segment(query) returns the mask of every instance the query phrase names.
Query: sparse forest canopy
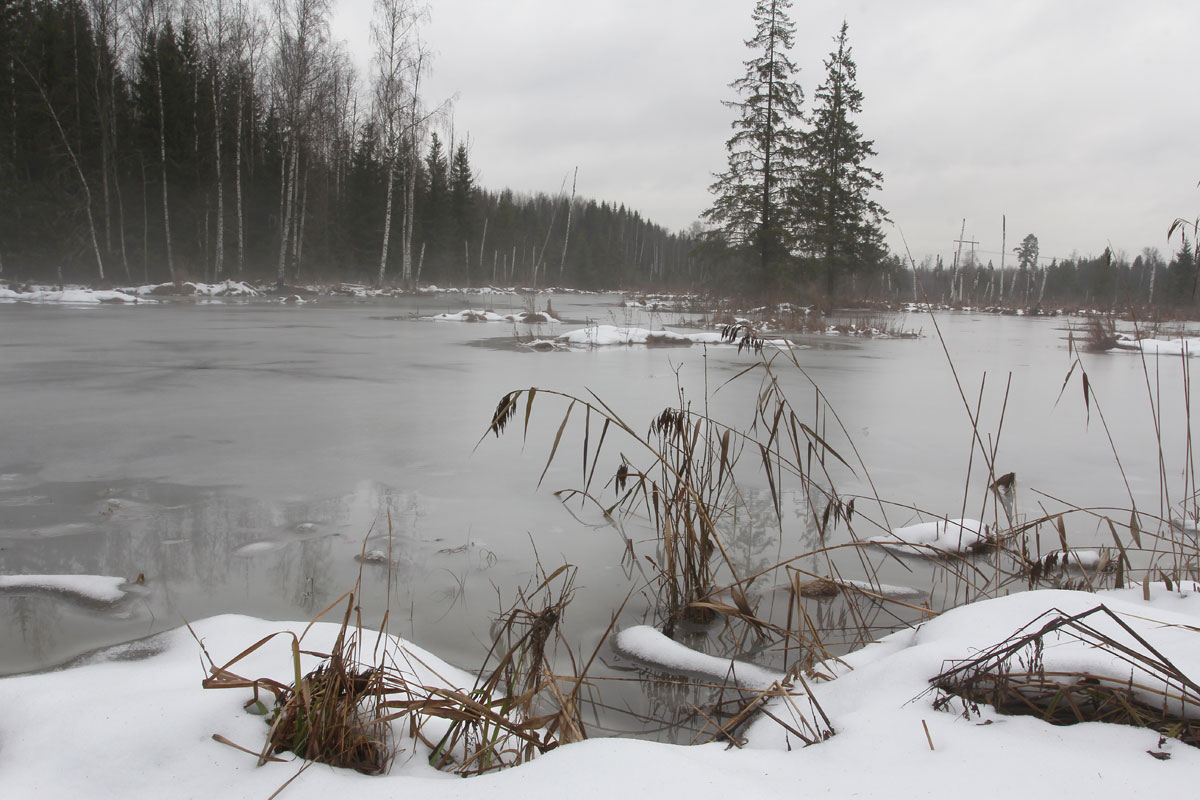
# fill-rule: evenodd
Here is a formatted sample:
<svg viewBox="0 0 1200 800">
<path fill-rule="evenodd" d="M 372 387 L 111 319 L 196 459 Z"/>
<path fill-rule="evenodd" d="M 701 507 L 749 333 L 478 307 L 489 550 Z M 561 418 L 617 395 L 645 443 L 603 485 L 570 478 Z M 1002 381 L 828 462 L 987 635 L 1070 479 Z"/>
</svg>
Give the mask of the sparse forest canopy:
<svg viewBox="0 0 1200 800">
<path fill-rule="evenodd" d="M 529 195 L 480 188 L 467 140 L 434 138 L 446 109 L 421 97 L 421 78 L 431 63 L 419 40 L 421 9 L 406 0 L 376 0 L 372 74 L 356 76 L 348 53 L 328 35 L 328 0 L 277 0 L 267 5 L 241 0 L 0 0 L 0 248 L 0 278 L 25 280 L 147 282 L 233 278 L 293 281 L 335 280 L 456 285 L 554 283 L 590 288 L 691 286 L 704 280 L 688 235 L 674 235 L 623 205 L 558 195 Z"/>
</svg>

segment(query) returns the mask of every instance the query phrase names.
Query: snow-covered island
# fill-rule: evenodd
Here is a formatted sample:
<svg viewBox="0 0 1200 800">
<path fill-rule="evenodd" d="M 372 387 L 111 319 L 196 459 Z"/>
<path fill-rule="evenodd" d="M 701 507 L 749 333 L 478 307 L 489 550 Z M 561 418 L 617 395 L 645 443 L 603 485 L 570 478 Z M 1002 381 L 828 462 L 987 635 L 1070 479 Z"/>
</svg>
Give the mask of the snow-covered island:
<svg viewBox="0 0 1200 800">
<path fill-rule="evenodd" d="M 1194 337 L 1182 336 L 1168 339 L 1154 338 L 1137 338 L 1124 334 L 1117 334 L 1115 346 L 1111 350 L 1139 352 L 1151 356 L 1159 356 L 1192 357 L 1200 355 L 1200 337 Z"/>
<path fill-rule="evenodd" d="M 563 333 L 556 339 L 561 343 L 574 346 L 591 347 L 622 345 L 631 345 L 688 346 L 693 344 L 714 345 L 727 343 L 720 331 L 707 331 L 691 333 L 683 333 L 666 330 L 654 330 L 638 327 L 601 324 L 588 326 Z M 764 340 L 764 344 L 779 347 L 796 346 L 783 339 Z"/>
</svg>

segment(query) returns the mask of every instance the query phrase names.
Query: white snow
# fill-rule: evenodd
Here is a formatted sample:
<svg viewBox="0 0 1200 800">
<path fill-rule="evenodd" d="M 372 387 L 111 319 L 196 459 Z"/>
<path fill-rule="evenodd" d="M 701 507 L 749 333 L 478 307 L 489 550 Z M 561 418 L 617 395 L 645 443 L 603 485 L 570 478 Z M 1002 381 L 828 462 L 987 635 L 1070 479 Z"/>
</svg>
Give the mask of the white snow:
<svg viewBox="0 0 1200 800">
<path fill-rule="evenodd" d="M 639 344 L 646 345 L 685 345 L 698 344 L 715 345 L 724 343 L 720 332 L 702 332 L 685 334 L 666 330 L 653 330 L 636 327 L 603 324 L 589 326 L 560 334 L 558 340 L 565 343 L 582 346 L 602 346 Z M 766 340 L 764 344 L 779 347 L 794 346 L 787 340 Z"/>
<path fill-rule="evenodd" d="M 1170 522 L 1171 526 L 1187 534 L 1196 535 L 1200 532 L 1200 521 L 1190 510 L 1181 517 L 1172 516 Z"/>
<path fill-rule="evenodd" d="M 0 590 L 30 590 L 47 591 L 70 596 L 83 600 L 104 603 L 113 603 L 123 598 L 126 594 L 120 587 L 127 582 L 121 577 L 94 575 L 63 575 L 0 575 Z"/>
<path fill-rule="evenodd" d="M 561 747 L 524 766 L 478 778 L 462 779 L 437 773 L 426 762 L 427 751 L 407 737 L 403 720 L 396 725 L 401 751 L 387 777 L 369 777 L 316 764 L 302 772 L 296 761 L 255 767 L 255 758 L 211 739 L 215 733 L 257 752 L 267 731 L 263 718 L 242 711 L 250 690 L 203 690 L 199 647 L 185 629 L 158 636 L 157 647 L 135 644 L 75 669 L 0 679 L 0 768 L 6 797 L 267 797 L 295 775 L 282 798 L 382 798 L 515 800 L 569 793 L 574 798 L 666 796 L 696 798 L 819 796 L 885 798 L 920 797 L 1004 800 L 1014 797 L 1086 797 L 1096 800 L 1184 796 L 1200 771 L 1200 750 L 1145 729 L 1097 723 L 1058 728 L 1028 717 L 1005 717 L 982 705 L 979 718 L 933 710 L 928 681 L 956 660 L 974 657 L 1055 608 L 1072 615 L 1104 603 L 1187 675 L 1200 676 L 1200 594 L 1190 581 L 1182 593 L 1154 583 L 1149 604 L 1138 589 L 1096 594 L 1060 591 L 1028 592 L 965 606 L 817 668 L 835 680 L 809 680 L 809 686 L 836 732 L 828 741 L 805 748 L 769 717 L 762 717 L 749 728 L 743 750 L 718 744 L 690 747 L 621 739 L 594 739 Z M 305 626 L 224 615 L 192 624 L 218 665 L 272 632 Z M 1128 680 L 1129 666 L 1062 638 L 1048 643 L 1043 654 L 1046 669 L 1081 668 Z M 234 667 L 239 675 L 291 682 L 290 637 L 278 636 Z M 471 677 L 407 642 L 408 664 L 422 683 L 470 687 Z M 333 624 L 317 623 L 302 642 L 305 650 L 328 649 L 337 631 Z M 805 697 L 771 701 L 771 712 L 782 719 L 811 710 Z M 1131 642 L 1113 623 L 1093 615 L 1087 622 Z M 162 651 L 141 660 L 118 659 L 155 649 Z M 316 659 L 302 656 L 302 670 L 312 669 Z M 1169 753 L 1170 760 L 1156 760 L 1147 751 Z"/>
<path fill-rule="evenodd" d="M 254 557 L 277 550 L 283 547 L 283 543 L 275 541 L 266 540 L 248 543 L 237 548 L 233 551 L 233 555 L 241 557 Z"/>
<path fill-rule="evenodd" d="M 259 291 L 243 281 L 231 280 L 226 280 L 212 284 L 190 281 L 183 281 L 177 284 L 172 282 L 142 285 L 121 290 L 142 297 L 153 294 L 182 295 L 197 295 L 209 297 L 255 297 L 260 295 Z"/>
<path fill-rule="evenodd" d="M 244 282 L 229 280 L 217 284 L 191 283 L 195 288 L 197 294 L 216 297 L 239 296 L 257 296 L 261 293 Z"/>
<path fill-rule="evenodd" d="M 1081 569 L 1091 570 L 1095 569 L 1105 562 L 1105 557 L 1099 550 L 1089 549 L 1071 549 L 1067 550 L 1058 550 L 1043 556 L 1041 560 L 1044 565 L 1051 566 L 1071 566 Z"/>
<path fill-rule="evenodd" d="M 535 339 L 525 342 L 520 342 L 521 346 L 531 349 L 541 351 L 548 351 L 565 349 L 564 345 L 556 340 L 544 339 Z"/>
<path fill-rule="evenodd" d="M 128 303 L 132 304 L 150 302 L 154 302 L 123 291 L 105 290 L 95 290 L 83 288 L 68 288 L 62 289 L 34 288 L 29 291 L 16 291 L 0 285 L 0 301 L 13 301 L 47 303 L 82 304 L 117 303 Z"/>
<path fill-rule="evenodd" d="M 1155 338 L 1135 339 L 1122 335 L 1118 337 L 1119 342 L 1117 349 L 1131 350 L 1136 351 L 1140 349 L 1145 355 L 1178 356 L 1186 355 L 1190 357 L 1200 355 L 1200 337 L 1182 337 L 1168 340 Z"/>
<path fill-rule="evenodd" d="M 925 597 L 928 593 L 912 587 L 847 579 L 836 579 L 836 583 L 873 595 L 896 599 L 915 598 Z"/>
<path fill-rule="evenodd" d="M 441 321 L 474 322 L 509 322 L 527 324 L 542 324 L 555 323 L 559 321 L 545 312 L 522 312 L 504 315 L 488 310 L 466 309 L 458 312 L 435 315 L 429 319 Z"/>
<path fill-rule="evenodd" d="M 720 658 L 699 652 L 669 638 L 650 626 L 640 625 L 627 628 L 618 633 L 614 643 L 619 652 L 644 663 L 661 668 L 667 671 L 706 676 L 719 683 L 729 680 L 746 689 L 765 690 L 784 679 L 782 674 L 748 662 Z"/>
<path fill-rule="evenodd" d="M 988 527 L 977 520 L 967 518 L 949 519 L 921 523 L 894 529 L 888 534 L 871 537 L 869 541 L 900 552 L 919 555 L 935 555 L 939 553 L 966 553 L 972 550 L 987 537 Z"/>
</svg>

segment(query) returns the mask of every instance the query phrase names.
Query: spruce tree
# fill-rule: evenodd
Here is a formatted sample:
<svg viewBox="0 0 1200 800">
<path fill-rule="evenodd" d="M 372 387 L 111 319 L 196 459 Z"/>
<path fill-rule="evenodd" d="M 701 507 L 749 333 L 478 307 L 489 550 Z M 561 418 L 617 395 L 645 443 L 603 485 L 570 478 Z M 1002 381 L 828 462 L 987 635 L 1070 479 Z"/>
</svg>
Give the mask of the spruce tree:
<svg viewBox="0 0 1200 800">
<path fill-rule="evenodd" d="M 852 116 L 861 112 L 863 96 L 856 83 L 856 67 L 847 38 L 848 26 L 844 21 L 835 40 L 836 48 L 825 62 L 826 79 L 815 92 L 812 125 L 805 142 L 805 171 L 793 194 L 793 209 L 800 250 L 824 272 L 827 295 L 834 298 L 838 276 L 868 270 L 880 264 L 884 255 L 883 236 L 880 226 L 887 212 L 869 196 L 883 183 L 881 173 L 867 166 L 866 161 L 875 154 L 872 141 L 864 138 Z"/>
<path fill-rule="evenodd" d="M 744 44 L 756 54 L 745 62 L 746 74 L 729 85 L 740 98 L 723 104 L 740 112 L 733 124 L 734 134 L 727 142 L 728 166 L 709 189 L 716 197 L 713 206 L 704 213 L 705 220 L 716 227 L 728 246 L 752 253 L 757 263 L 757 273 L 749 284 L 762 293 L 780 289 L 784 281 L 792 243 L 785 216 L 786 198 L 800 171 L 802 136 L 801 130 L 803 90 L 793 78 L 798 69 L 788 56 L 794 37 L 794 25 L 787 15 L 791 0 L 758 0 L 752 14 L 756 35 Z"/>
<path fill-rule="evenodd" d="M 425 257 L 432 267 L 440 271 L 440 279 L 446 279 L 444 262 L 451 234 L 449 223 L 449 169 L 444 149 L 440 139 L 436 133 L 432 133 L 425 161 L 426 182 L 423 201 L 419 206 L 423 211 L 423 229 L 424 237 L 422 244 L 427 250 Z"/>
<path fill-rule="evenodd" d="M 473 215 L 476 190 L 466 143 L 460 142 L 454 150 L 449 167 L 449 207 L 452 238 L 450 244 L 454 256 L 453 261 L 463 264 L 463 279 L 469 285 L 471 281 L 471 272 L 470 265 L 475 237 Z"/>
</svg>

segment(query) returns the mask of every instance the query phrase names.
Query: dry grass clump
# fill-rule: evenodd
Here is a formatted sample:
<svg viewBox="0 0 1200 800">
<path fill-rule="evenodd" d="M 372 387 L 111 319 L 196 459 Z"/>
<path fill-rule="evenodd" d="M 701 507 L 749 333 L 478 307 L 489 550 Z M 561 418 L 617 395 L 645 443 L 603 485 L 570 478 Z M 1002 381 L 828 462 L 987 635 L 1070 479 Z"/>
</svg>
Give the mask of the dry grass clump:
<svg viewBox="0 0 1200 800">
<path fill-rule="evenodd" d="M 933 707 L 945 710 L 958 700 L 964 716 L 978 715 L 981 703 L 991 705 L 998 713 L 1033 716 L 1051 724 L 1068 725 L 1084 722 L 1108 722 L 1146 728 L 1191 745 L 1200 747 L 1200 686 L 1104 605 L 1071 616 L 1059 611 L 1048 612 L 1022 628 L 1022 632 L 1038 624 L 1038 629 L 1006 639 L 973 658 L 955 664 L 930 681 L 937 693 Z M 1044 667 L 1046 647 L 1059 647 L 1066 643 L 1083 644 L 1093 654 L 1103 653 L 1122 665 L 1100 674 L 1084 671 L 1057 671 Z M 1094 622 L 1113 621 L 1128 641 L 1100 631 Z"/>
<path fill-rule="evenodd" d="M 1092 315 L 1087 318 L 1084 330 L 1084 340 L 1083 349 L 1089 352 L 1096 353 L 1105 352 L 1116 347 L 1119 342 L 1114 319 L 1110 316 Z"/>
<path fill-rule="evenodd" d="M 468 695 L 459 695 L 461 705 L 445 717 L 451 721 L 449 728 L 431 747 L 430 763 L 439 769 L 463 775 L 476 775 L 520 764 L 562 744 L 586 739 L 579 694 L 583 681 L 582 675 L 560 676 L 554 672 L 554 651 L 560 647 L 569 649 L 560 632 L 560 623 L 573 595 L 574 568 L 565 565 L 544 578 L 532 592 L 519 592 L 516 602 L 496 620 L 492 644 L 485 659 L 480 679 Z"/>
<path fill-rule="evenodd" d="M 351 625 L 356 593 L 349 592 L 334 602 L 347 601 L 347 607 L 333 647 L 328 654 L 301 649 L 302 635 L 282 631 L 259 640 L 220 667 L 203 651 L 210 664 L 209 674 L 202 682 L 203 688 L 251 688 L 255 694 L 245 705 L 267 712 L 268 731 L 257 764 L 280 760 L 278 753 L 291 752 L 307 761 L 354 769 L 365 774 L 385 773 L 394 755 L 386 698 L 390 692 L 409 689 L 406 681 L 399 671 L 388 667 L 385 662 L 372 665 L 362 661 L 362 624 Z M 293 683 L 287 685 L 270 678 L 247 679 L 232 671 L 234 666 L 280 635 L 291 636 Z M 301 655 L 317 656 L 323 660 L 316 668 L 302 674 Z M 268 710 L 259 698 L 263 689 L 273 695 L 274 705 Z M 230 743 L 221 736 L 214 735 L 215 740 Z"/>
<path fill-rule="evenodd" d="M 220 667 L 209 657 L 210 670 L 203 682 L 205 688 L 253 689 L 254 694 L 245 705 L 267 712 L 268 731 L 257 762 L 280 761 L 279 754 L 290 751 L 308 763 L 318 762 L 374 775 L 388 771 L 401 743 L 392 725 L 406 723 L 410 738 L 427 746 L 432 766 L 462 775 L 476 775 L 520 764 L 562 744 L 586 738 L 579 697 L 587 665 L 579 675 L 561 676 L 553 671 L 554 651 L 563 644 L 558 628 L 572 595 L 574 568 L 565 566 L 546 576 L 534 590 L 520 593 L 515 604 L 496 621 L 494 640 L 478 680 L 470 690 L 418 682 L 408 653 L 379 633 L 373 650 L 368 654 L 355 601 L 359 586 L 334 602 L 347 601 L 346 610 L 333 647 L 328 653 L 300 649 L 304 634 L 278 633 L 263 638 Z M 270 678 L 247 679 L 233 672 L 235 666 L 280 634 L 292 637 L 293 682 L 289 685 Z M 301 655 L 318 656 L 320 665 L 301 674 Z M 217 734 L 213 738 L 250 753 L 256 753 Z M 274 697 L 269 711 L 259 698 L 264 690 Z"/>
<path fill-rule="evenodd" d="M 269 719 L 270 727 L 260 764 L 267 756 L 289 751 L 305 759 L 353 769 L 368 775 L 385 772 L 393 755 L 381 700 L 386 694 L 386 671 L 379 667 L 359 666 L 354 652 L 358 631 L 347 627 L 353 599 L 351 598 L 344 623 L 332 652 L 324 662 L 279 694 Z"/>
</svg>

